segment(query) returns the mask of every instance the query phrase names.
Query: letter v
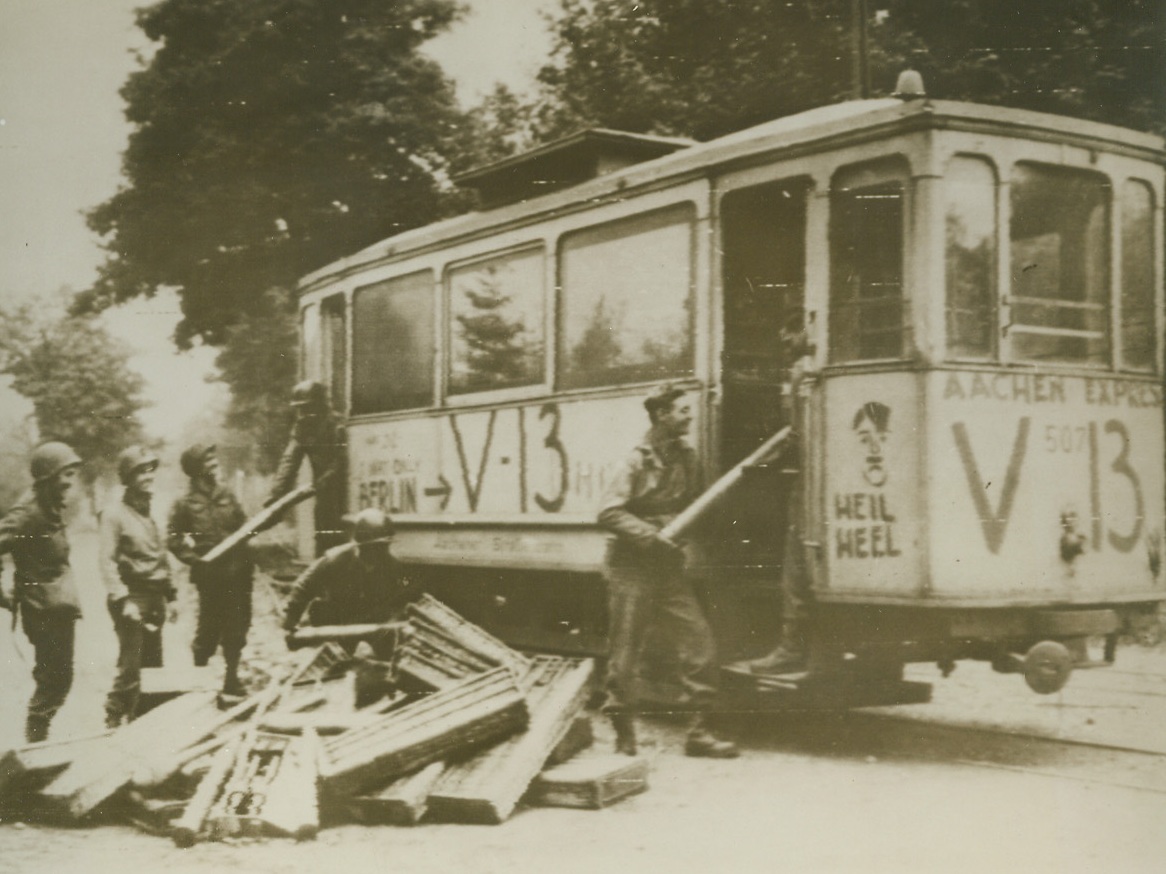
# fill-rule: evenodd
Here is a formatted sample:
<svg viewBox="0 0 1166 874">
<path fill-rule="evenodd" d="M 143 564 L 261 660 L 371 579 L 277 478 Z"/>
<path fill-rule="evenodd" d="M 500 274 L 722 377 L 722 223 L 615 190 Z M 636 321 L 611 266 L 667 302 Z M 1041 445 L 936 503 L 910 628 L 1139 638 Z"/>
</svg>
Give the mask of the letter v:
<svg viewBox="0 0 1166 874">
<path fill-rule="evenodd" d="M 471 482 L 462 436 L 458 427 L 455 415 L 451 414 L 449 419 L 454 438 L 459 460 L 463 482 L 466 489 L 470 512 L 476 512 L 483 482 L 486 465 L 491 446 L 497 410 L 491 410 L 487 422 L 486 433 L 478 470 L 476 482 Z"/>
<path fill-rule="evenodd" d="M 1002 546 L 1010 517 L 1022 466 L 1026 452 L 1031 421 L 1029 417 L 1021 417 L 1019 426 L 1002 489 L 998 508 L 994 510 L 989 504 L 985 485 L 979 471 L 968 436 L 966 425 L 962 422 L 951 425 L 954 438 L 988 547 L 992 553 L 997 554 Z"/>
</svg>

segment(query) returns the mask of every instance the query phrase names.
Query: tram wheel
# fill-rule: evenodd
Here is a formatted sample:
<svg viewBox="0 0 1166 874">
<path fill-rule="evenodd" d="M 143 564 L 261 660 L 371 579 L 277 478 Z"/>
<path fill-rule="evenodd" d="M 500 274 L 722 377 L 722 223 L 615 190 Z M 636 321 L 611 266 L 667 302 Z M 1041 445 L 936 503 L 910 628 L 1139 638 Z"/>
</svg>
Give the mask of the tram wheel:
<svg viewBox="0 0 1166 874">
<path fill-rule="evenodd" d="M 1037 694 L 1052 694 L 1062 689 L 1068 680 L 1073 666 L 1073 658 L 1068 648 L 1056 641 L 1043 641 L 1036 644 L 1028 650 L 1023 661 L 1023 672 L 1027 685 Z"/>
</svg>

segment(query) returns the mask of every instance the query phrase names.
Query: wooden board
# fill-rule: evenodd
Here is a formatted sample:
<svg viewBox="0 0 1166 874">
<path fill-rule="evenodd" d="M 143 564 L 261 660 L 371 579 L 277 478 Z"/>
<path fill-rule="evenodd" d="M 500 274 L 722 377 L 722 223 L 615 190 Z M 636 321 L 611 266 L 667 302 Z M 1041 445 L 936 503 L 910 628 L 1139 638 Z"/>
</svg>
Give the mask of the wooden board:
<svg viewBox="0 0 1166 874">
<path fill-rule="evenodd" d="M 641 758 L 612 754 L 587 754 L 545 771 L 536 778 L 524 800 L 530 805 L 590 809 L 599 809 L 647 789 L 649 769 L 647 761 Z"/>
<path fill-rule="evenodd" d="M 527 705 L 530 711 L 530 721 L 526 730 L 470 759 L 447 768 L 429 797 L 429 809 L 435 818 L 450 821 L 499 824 L 508 818 L 531 782 L 543 767 L 549 755 L 563 738 L 586 703 L 595 664 L 589 659 L 568 659 L 550 656 L 537 656 L 522 684 L 528 688 Z"/>
<path fill-rule="evenodd" d="M 427 799 L 446 767 L 444 762 L 433 762 L 418 771 L 393 781 L 381 791 L 351 798 L 344 803 L 345 810 L 351 818 L 363 824 L 372 825 L 376 824 L 406 826 L 416 824 L 427 811 Z"/>
</svg>

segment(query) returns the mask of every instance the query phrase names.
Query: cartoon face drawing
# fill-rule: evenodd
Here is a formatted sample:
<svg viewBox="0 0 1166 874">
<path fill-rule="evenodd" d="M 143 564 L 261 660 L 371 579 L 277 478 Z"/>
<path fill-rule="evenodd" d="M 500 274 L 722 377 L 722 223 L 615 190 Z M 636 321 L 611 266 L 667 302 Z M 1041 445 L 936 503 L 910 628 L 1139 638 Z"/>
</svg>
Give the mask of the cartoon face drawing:
<svg viewBox="0 0 1166 874">
<path fill-rule="evenodd" d="M 863 473 L 865 479 L 872 487 L 880 487 L 885 484 L 887 477 L 884 455 L 884 445 L 889 432 L 889 421 L 891 410 L 887 405 L 876 401 L 871 401 L 864 404 L 854 416 L 852 427 L 865 451 L 865 465 Z"/>
</svg>

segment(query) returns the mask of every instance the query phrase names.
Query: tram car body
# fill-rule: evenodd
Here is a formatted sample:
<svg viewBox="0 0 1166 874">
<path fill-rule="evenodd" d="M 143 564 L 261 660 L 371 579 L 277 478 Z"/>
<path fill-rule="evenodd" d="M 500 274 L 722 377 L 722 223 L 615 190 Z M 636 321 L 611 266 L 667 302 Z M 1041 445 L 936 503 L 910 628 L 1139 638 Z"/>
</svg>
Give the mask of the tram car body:
<svg viewBox="0 0 1166 874">
<path fill-rule="evenodd" d="M 460 181 L 480 189 L 482 210 L 390 238 L 311 274 L 301 282 L 304 376 L 326 382 L 349 427 L 349 504 L 384 506 L 400 526 L 395 552 L 456 605 L 520 645 L 603 651 L 602 566 L 605 538 L 595 519 L 606 481 L 648 427 L 642 401 L 665 380 L 685 388 L 696 416 L 691 436 L 711 484 L 786 423 L 798 432 L 801 460 L 756 465 L 688 542 L 690 572 L 704 591 L 725 662 L 765 653 L 779 628 L 778 587 L 785 526 L 797 519 L 814 596 L 811 662 L 822 675 L 847 664 L 866 677 L 898 680 L 905 662 L 989 659 L 998 669 L 1023 671 L 1038 692 L 1058 689 L 1093 635 L 1106 635 L 1108 661 L 1119 630 L 1153 617 L 1163 596 L 1164 458 L 1162 390 L 1163 144 L 1159 138 L 1111 126 L 1024 111 L 945 101 L 878 99 L 827 106 L 703 143 L 592 130 L 469 174 Z M 793 379 L 778 336 L 791 322 L 804 328 L 812 348 Z"/>
</svg>

